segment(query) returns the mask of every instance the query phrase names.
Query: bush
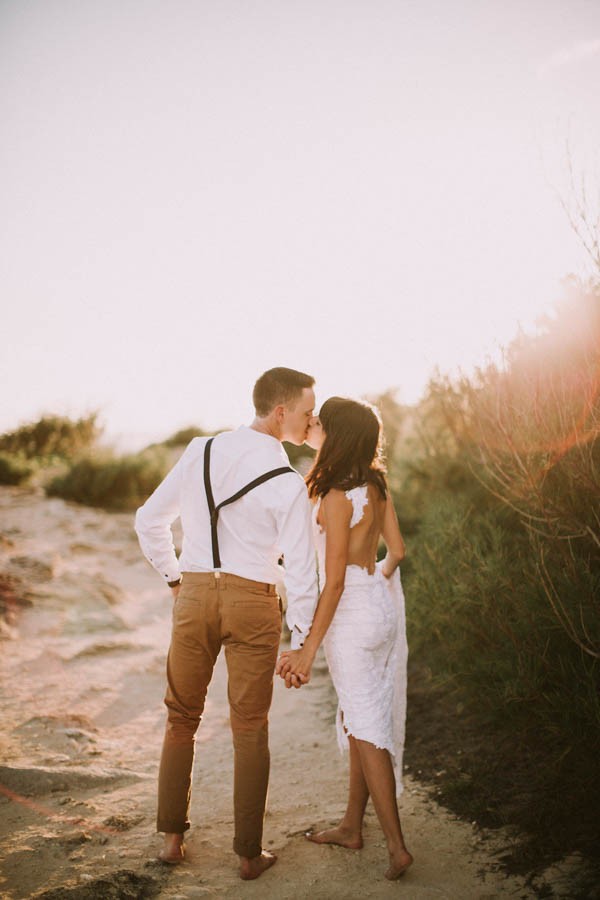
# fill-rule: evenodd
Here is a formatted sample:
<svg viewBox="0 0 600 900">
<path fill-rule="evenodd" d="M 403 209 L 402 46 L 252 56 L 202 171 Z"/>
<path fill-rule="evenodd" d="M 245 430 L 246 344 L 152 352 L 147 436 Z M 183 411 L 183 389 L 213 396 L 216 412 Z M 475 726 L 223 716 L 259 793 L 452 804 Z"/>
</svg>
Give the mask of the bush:
<svg viewBox="0 0 600 900">
<path fill-rule="evenodd" d="M 170 448 L 177 447 L 186 446 L 196 437 L 203 437 L 208 435 L 208 433 L 202 429 L 196 426 L 191 426 L 179 430 L 163 442 L 162 445 Z"/>
<path fill-rule="evenodd" d="M 306 473 L 312 464 L 316 454 L 314 450 L 305 444 L 299 446 L 284 441 L 283 446 L 292 467 L 298 469 L 302 474 Z"/>
<path fill-rule="evenodd" d="M 34 466 L 21 457 L 0 452 L 0 484 L 5 485 L 19 485 L 26 481 L 34 471 Z"/>
<path fill-rule="evenodd" d="M 397 452 L 395 492 L 401 525 L 408 520 L 406 577 L 408 630 L 412 656 L 429 666 L 436 684 L 453 688 L 483 731 L 489 730 L 489 771 L 493 771 L 494 743 L 513 749 L 523 770 L 528 765 L 519 753 L 519 741 L 527 744 L 533 761 L 525 779 L 535 792 L 535 809 L 525 809 L 515 787 L 504 783 L 504 801 L 512 789 L 512 813 L 527 830 L 545 829 L 545 844 L 561 852 L 592 848 L 598 841 L 591 824 L 600 798 L 600 774 L 592 759 L 600 741 L 600 505 L 600 289 L 582 284 L 536 338 L 521 337 L 509 347 L 504 366 L 490 365 L 472 378 L 455 382 L 437 377 L 416 411 L 416 427 Z"/>
<path fill-rule="evenodd" d="M 134 454 L 117 457 L 106 455 L 87 456 L 76 462 L 65 475 L 54 479 L 46 489 L 48 494 L 79 503 L 114 510 L 133 510 L 140 506 L 155 489 L 165 476 L 169 465 L 168 455 L 157 447 Z"/>
<path fill-rule="evenodd" d="M 66 417 L 47 415 L 35 422 L 24 425 L 14 431 L 0 435 L 0 451 L 10 454 L 20 455 L 28 459 L 49 457 L 72 458 L 91 447 L 100 435 L 100 429 L 97 424 L 97 412 L 75 421 Z"/>
</svg>

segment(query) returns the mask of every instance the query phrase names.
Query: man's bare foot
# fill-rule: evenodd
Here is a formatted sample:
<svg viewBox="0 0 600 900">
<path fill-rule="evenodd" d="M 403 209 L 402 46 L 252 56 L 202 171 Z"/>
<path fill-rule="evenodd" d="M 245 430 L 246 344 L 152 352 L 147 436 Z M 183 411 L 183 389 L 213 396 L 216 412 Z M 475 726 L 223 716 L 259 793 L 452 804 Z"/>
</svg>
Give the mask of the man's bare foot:
<svg viewBox="0 0 600 900">
<path fill-rule="evenodd" d="M 277 856 L 267 851 L 263 851 L 258 857 L 250 858 L 240 856 L 240 878 L 243 880 L 253 880 L 259 877 L 262 873 L 275 864 L 277 860 Z"/>
<path fill-rule="evenodd" d="M 158 855 L 158 859 L 165 864 L 175 865 L 183 862 L 185 854 L 183 839 L 183 834 L 169 833 L 165 833 L 164 838 L 164 845 Z"/>
<path fill-rule="evenodd" d="M 340 825 L 335 828 L 316 832 L 307 832 L 305 836 L 309 840 L 315 843 L 322 844 L 333 844 L 341 846 L 345 848 L 355 850 L 362 849 L 363 845 L 362 835 L 360 831 L 354 831 Z"/>
<path fill-rule="evenodd" d="M 407 870 L 413 862 L 413 857 L 407 850 L 401 850 L 394 854 L 390 853 L 390 865 L 385 873 L 385 877 L 389 880 L 395 880 L 401 877 Z"/>
</svg>

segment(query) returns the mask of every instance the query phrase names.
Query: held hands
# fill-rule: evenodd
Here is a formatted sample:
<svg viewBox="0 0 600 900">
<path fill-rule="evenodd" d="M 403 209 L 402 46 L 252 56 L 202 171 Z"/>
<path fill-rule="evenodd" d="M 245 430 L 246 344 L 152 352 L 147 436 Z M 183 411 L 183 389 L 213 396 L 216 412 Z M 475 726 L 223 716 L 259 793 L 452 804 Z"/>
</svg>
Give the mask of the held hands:
<svg viewBox="0 0 600 900">
<path fill-rule="evenodd" d="M 285 682 L 287 688 L 293 687 L 298 688 L 309 682 L 311 674 L 311 670 L 314 657 L 304 648 L 297 650 L 288 650 L 281 653 L 276 665 L 276 672 Z"/>
</svg>

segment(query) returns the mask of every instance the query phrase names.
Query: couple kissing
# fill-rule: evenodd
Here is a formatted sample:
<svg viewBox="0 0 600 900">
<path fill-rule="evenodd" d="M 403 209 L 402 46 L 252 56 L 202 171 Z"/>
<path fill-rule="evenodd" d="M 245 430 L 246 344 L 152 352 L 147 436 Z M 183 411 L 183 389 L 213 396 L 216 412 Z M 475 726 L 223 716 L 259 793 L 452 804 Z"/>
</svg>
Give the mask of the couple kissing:
<svg viewBox="0 0 600 900">
<path fill-rule="evenodd" d="M 278 859 L 261 846 L 269 773 L 268 719 L 275 672 L 294 689 L 309 683 L 316 653 L 322 643 L 338 698 L 337 731 L 340 747 L 349 751 L 350 771 L 347 810 L 336 828 L 306 835 L 314 843 L 334 843 L 352 849 L 362 848 L 362 820 L 370 796 L 386 840 L 389 860 L 384 877 L 394 880 L 413 863 L 403 838 L 396 797 L 400 790 L 406 702 L 406 642 L 404 602 L 398 566 L 404 556 L 404 544 L 386 480 L 382 451 L 382 425 L 377 409 L 363 401 L 331 397 L 315 416 L 314 378 L 299 371 L 279 366 L 260 375 L 253 389 L 254 422 L 214 437 L 194 438 L 170 472 L 136 514 L 135 526 L 143 553 L 170 588 L 174 602 L 165 699 L 167 720 L 159 770 L 157 830 L 165 835 L 159 858 L 170 865 L 185 859 L 184 834 L 188 829 L 195 733 L 201 721 L 208 686 L 221 647 L 225 648 L 234 757 L 234 847 L 242 880 L 256 879 Z M 281 441 L 312 446 L 318 453 L 305 480 L 290 465 Z M 291 644 L 278 658 L 283 609 L 276 587 L 284 579 Z M 180 516 L 183 532 L 182 551 L 177 558 L 170 525 Z M 381 537 L 386 545 L 386 557 L 376 562 Z"/>
</svg>

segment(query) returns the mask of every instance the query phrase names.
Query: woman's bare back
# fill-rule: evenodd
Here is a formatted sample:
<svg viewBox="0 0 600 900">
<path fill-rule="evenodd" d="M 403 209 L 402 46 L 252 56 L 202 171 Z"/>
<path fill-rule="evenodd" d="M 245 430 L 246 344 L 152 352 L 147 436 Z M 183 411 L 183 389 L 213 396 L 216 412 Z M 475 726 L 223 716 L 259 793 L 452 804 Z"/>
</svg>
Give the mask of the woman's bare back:
<svg viewBox="0 0 600 900">
<path fill-rule="evenodd" d="M 347 560 L 347 565 L 355 565 L 367 570 L 370 574 L 374 574 L 378 547 L 383 530 L 386 502 L 375 485 L 371 484 L 366 486 L 367 495 L 361 518 L 350 530 Z M 321 528 L 326 528 L 323 519 L 323 510 L 319 510 L 317 521 Z M 353 502 L 347 497 L 349 503 Z"/>
<path fill-rule="evenodd" d="M 379 543 L 382 533 L 386 502 L 375 485 L 371 484 L 367 486 L 367 503 L 364 507 L 362 517 L 356 525 L 350 529 L 347 565 L 356 565 L 367 570 L 370 575 L 374 573 Z"/>
</svg>

